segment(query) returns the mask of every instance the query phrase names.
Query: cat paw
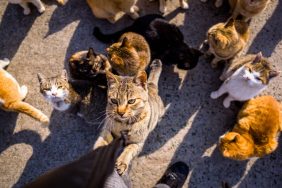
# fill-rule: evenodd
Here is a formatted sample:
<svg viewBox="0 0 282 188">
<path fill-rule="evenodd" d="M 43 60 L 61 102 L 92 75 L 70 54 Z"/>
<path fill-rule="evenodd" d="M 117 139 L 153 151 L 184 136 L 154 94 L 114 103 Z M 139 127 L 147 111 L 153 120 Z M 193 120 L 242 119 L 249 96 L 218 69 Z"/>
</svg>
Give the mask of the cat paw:
<svg viewBox="0 0 282 188">
<path fill-rule="evenodd" d="M 162 63 L 160 59 L 157 59 L 153 60 L 153 61 L 150 66 L 152 68 L 150 69 L 155 69 L 161 67 L 162 67 Z"/>
<path fill-rule="evenodd" d="M 128 167 L 128 164 L 125 162 L 119 157 L 116 162 L 116 169 L 119 175 L 123 175 L 126 171 Z"/>
<path fill-rule="evenodd" d="M 24 9 L 23 14 L 25 15 L 29 15 L 31 12 L 32 11 L 28 8 L 29 9 Z"/>
<path fill-rule="evenodd" d="M 185 9 L 189 9 L 189 4 L 187 2 L 183 1 L 181 4 L 181 8 Z"/>
<path fill-rule="evenodd" d="M 216 8 L 218 8 L 222 6 L 223 2 L 222 0 L 216 0 L 215 5 Z"/>
<path fill-rule="evenodd" d="M 138 8 L 140 7 L 134 6 L 133 7 L 134 12 L 139 12 L 140 9 Z"/>
<path fill-rule="evenodd" d="M 21 89 L 21 93 L 22 99 L 25 99 L 28 92 L 28 90 L 27 86 L 23 85 L 22 87 L 21 85 L 20 91 Z"/>
<path fill-rule="evenodd" d="M 229 108 L 231 103 L 230 101 L 225 99 L 223 102 L 223 106 L 226 108 Z"/>
<path fill-rule="evenodd" d="M 42 115 L 40 119 L 40 123 L 41 121 L 44 125 L 48 125 L 50 121 L 48 117 L 46 115 Z"/>
<path fill-rule="evenodd" d="M 212 92 L 211 92 L 210 96 L 213 100 L 214 99 L 218 98 L 218 95 L 216 91 Z"/>
<path fill-rule="evenodd" d="M 165 7 L 160 7 L 159 10 L 163 15 L 167 10 L 167 8 Z"/>
<path fill-rule="evenodd" d="M 136 12 L 132 13 L 130 13 L 130 17 L 135 20 L 136 19 L 140 17 L 138 13 Z"/>
<path fill-rule="evenodd" d="M 39 10 L 38 8 L 39 13 L 41 13 L 45 12 L 45 7 L 43 5 Z"/>
</svg>

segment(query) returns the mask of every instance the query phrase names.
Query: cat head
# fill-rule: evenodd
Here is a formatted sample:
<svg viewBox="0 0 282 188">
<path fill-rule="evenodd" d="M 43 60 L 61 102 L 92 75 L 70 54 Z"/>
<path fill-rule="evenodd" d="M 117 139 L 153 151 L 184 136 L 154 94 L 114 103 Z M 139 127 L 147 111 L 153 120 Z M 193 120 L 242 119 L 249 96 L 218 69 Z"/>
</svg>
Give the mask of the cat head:
<svg viewBox="0 0 282 188">
<path fill-rule="evenodd" d="M 239 37 L 235 27 L 235 20 L 232 18 L 231 18 L 223 25 L 221 24 L 213 28 L 208 31 L 208 40 L 210 45 L 214 48 L 223 50 L 230 47 L 234 42 L 238 41 Z"/>
<path fill-rule="evenodd" d="M 179 48 L 173 49 L 170 52 L 171 56 L 172 54 L 171 61 L 176 62 L 177 62 L 177 67 L 181 69 L 187 70 L 192 69 L 197 65 L 199 58 L 202 54 L 200 51 L 189 47 L 187 44 L 183 43 L 184 44 L 178 47 Z"/>
<path fill-rule="evenodd" d="M 267 59 L 263 58 L 261 51 L 260 53 L 256 54 L 254 60 L 249 63 L 245 64 L 242 71 L 243 71 L 243 78 L 252 86 L 265 85 L 263 86 L 268 85 L 271 80 L 279 75 L 279 72 L 273 69 Z"/>
<path fill-rule="evenodd" d="M 221 152 L 224 157 L 236 160 L 245 160 L 249 158 L 254 152 L 254 146 L 245 138 L 239 134 L 234 132 L 229 132 L 224 135 L 220 137 L 219 142 L 219 148 Z"/>
<path fill-rule="evenodd" d="M 66 70 L 63 70 L 61 74 L 57 76 L 48 78 L 44 77 L 42 74 L 38 73 L 38 78 L 40 85 L 40 91 L 47 101 L 52 102 L 57 102 L 65 100 L 69 93 L 69 88 L 70 86 L 68 82 L 67 74 Z"/>
<path fill-rule="evenodd" d="M 84 51 L 78 52 L 72 55 L 69 61 L 70 65 L 70 70 L 72 74 L 74 77 L 83 78 L 93 78 L 101 71 L 105 69 L 105 61 L 107 61 L 106 57 L 105 57 L 102 55 L 96 54 L 93 48 L 89 48 L 88 52 L 86 51 Z"/>
<path fill-rule="evenodd" d="M 125 65 L 124 60 L 133 61 L 131 62 L 139 61 L 139 56 L 136 50 L 132 45 L 128 38 L 126 37 L 124 37 L 121 42 L 118 42 L 113 44 L 108 48 L 106 50 L 108 53 L 110 62 L 115 69 L 115 66 L 123 67 Z"/>
<path fill-rule="evenodd" d="M 146 72 L 142 71 L 138 73 L 135 77 L 122 76 L 118 76 L 108 71 L 106 73 L 108 84 L 108 96 L 107 113 L 110 118 L 120 122 L 131 123 L 138 121 L 138 119 L 142 118 L 146 115 L 145 108 L 148 101 L 147 81 L 147 77 Z"/>
</svg>

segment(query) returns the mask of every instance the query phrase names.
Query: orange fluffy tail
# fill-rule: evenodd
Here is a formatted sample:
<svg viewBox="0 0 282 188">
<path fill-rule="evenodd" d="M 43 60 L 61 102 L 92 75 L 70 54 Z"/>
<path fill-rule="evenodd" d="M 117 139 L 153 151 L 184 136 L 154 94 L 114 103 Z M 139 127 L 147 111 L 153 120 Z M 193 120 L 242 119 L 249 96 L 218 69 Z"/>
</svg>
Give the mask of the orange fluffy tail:
<svg viewBox="0 0 282 188">
<path fill-rule="evenodd" d="M 12 110 L 23 113 L 30 116 L 31 117 L 41 122 L 45 123 L 49 123 L 49 118 L 39 110 L 34 107 L 31 105 L 25 102 L 19 101 L 21 102 L 16 102 L 9 105 L 9 109 Z"/>
</svg>

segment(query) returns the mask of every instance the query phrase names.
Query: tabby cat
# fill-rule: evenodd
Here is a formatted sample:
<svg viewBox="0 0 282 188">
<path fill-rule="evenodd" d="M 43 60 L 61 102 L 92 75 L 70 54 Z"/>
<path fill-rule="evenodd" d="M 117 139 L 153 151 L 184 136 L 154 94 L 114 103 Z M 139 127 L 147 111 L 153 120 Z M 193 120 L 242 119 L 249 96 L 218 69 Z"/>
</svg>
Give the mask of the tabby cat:
<svg viewBox="0 0 282 188">
<path fill-rule="evenodd" d="M 262 157 L 273 152 L 277 148 L 278 144 L 277 139 L 279 134 L 282 130 L 282 124 L 281 105 L 271 96 L 263 96 L 247 101 L 239 113 L 237 118 L 237 122 L 234 127 L 232 131 L 227 133 L 220 137 L 219 142 L 219 147 L 224 157 L 230 158 L 236 160 L 244 160 L 248 159 L 252 157 Z"/>
<path fill-rule="evenodd" d="M 270 1 L 268 0 L 229 0 L 229 4 L 230 4 L 232 11 L 233 9 L 232 14 L 233 18 L 235 18 L 239 15 L 242 15 L 246 21 L 247 20 L 248 20 L 256 15 L 260 13 L 265 9 L 267 5 Z"/>
<path fill-rule="evenodd" d="M 28 5 L 28 3 L 32 3 L 37 8 L 40 13 L 43 13 L 45 10 L 45 8 L 42 2 L 40 1 L 42 0 L 7 0 L 11 3 L 14 4 L 18 4 L 24 9 L 23 13 L 26 15 L 30 14 L 31 11 Z M 68 0 L 58 0 L 56 1 L 62 5 L 66 3 L 65 2 Z"/>
<path fill-rule="evenodd" d="M 159 10 L 161 13 L 165 13 L 167 10 L 167 0 L 159 0 Z M 179 1 L 181 8 L 186 9 L 190 8 L 189 7 L 188 2 L 185 0 L 179 0 Z M 154 0 L 150 0 L 148 1 L 152 1 Z"/>
<path fill-rule="evenodd" d="M 5 70 L 3 68 L 9 65 L 10 61 L 7 59 L 3 60 L 0 60 L 0 107 L 5 110 L 8 111 L 14 111 L 23 113 L 41 122 L 48 124 L 50 119 L 39 110 L 27 103 L 22 101 L 23 100 L 24 100 L 28 92 L 28 90 L 26 86 L 22 86 L 20 87 L 18 83 L 14 77 Z"/>
<path fill-rule="evenodd" d="M 94 148 L 96 148 L 109 144 L 113 138 L 120 137 L 120 131 L 128 131 L 128 143 L 116 162 L 116 167 L 119 174 L 124 174 L 127 170 L 132 159 L 141 151 L 145 141 L 150 131 L 154 129 L 158 121 L 162 116 L 164 112 L 164 107 L 161 99 L 158 93 L 158 82 L 162 68 L 161 60 L 154 60 L 151 65 L 151 71 L 148 80 L 145 72 L 143 71 L 138 74 L 134 77 L 129 77 L 117 76 L 107 71 L 108 87 L 108 101 L 106 113 L 107 113 L 107 119 L 101 134 L 95 144 Z"/>
<path fill-rule="evenodd" d="M 108 43 L 118 40 L 121 35 L 126 32 L 134 32 L 139 34 L 143 36 L 149 44 L 151 52 L 151 59 L 160 59 L 165 64 L 177 64 L 178 68 L 187 70 L 193 68 L 197 65 L 199 57 L 203 54 L 200 51 L 189 47 L 189 45 L 185 43 L 183 34 L 177 26 L 166 21 L 163 16 L 156 14 L 151 14 L 149 15 L 143 16 L 137 19 L 131 26 L 127 27 L 120 31 L 110 34 L 103 34 L 98 27 L 94 27 L 94 34 L 99 40 L 103 42 Z"/>
<path fill-rule="evenodd" d="M 270 62 L 265 58 L 263 58 L 261 53 L 253 54 L 244 56 L 234 60 L 231 63 L 222 74 L 221 79 L 225 81 L 218 90 L 211 93 L 211 98 L 215 99 L 228 92 L 228 96 L 224 100 L 223 104 L 227 109 L 230 105 L 231 101 L 245 101 L 254 97 L 266 88 L 270 82 L 273 78 L 278 76 L 279 72 L 274 70 L 270 65 Z"/>
<path fill-rule="evenodd" d="M 79 51 L 72 55 L 69 61 L 71 77 L 75 79 L 84 80 L 90 80 L 94 78 L 99 74 L 105 74 L 105 71 L 111 69 L 111 67 L 108 60 L 103 54 L 99 54 L 95 53 L 93 48 L 89 48 L 89 50 L 87 51 Z"/>
<path fill-rule="evenodd" d="M 215 68 L 217 67 L 219 61 L 226 60 L 224 61 L 229 60 L 239 55 L 245 47 L 248 40 L 250 31 L 249 28 L 249 24 L 240 20 L 235 20 L 232 18 L 225 23 L 219 23 L 213 26 L 208 30 L 207 35 L 207 39 L 204 43 L 208 43 L 209 49 L 207 53 L 207 55 L 211 55 L 212 54 L 215 56 L 211 63 L 212 67 Z"/>
<path fill-rule="evenodd" d="M 113 44 L 108 48 L 106 49 L 108 53 L 109 59 L 112 69 L 114 69 L 119 75 L 126 76 L 132 76 L 136 75 L 138 71 L 142 71 L 146 69 L 147 66 L 150 62 L 150 49 L 148 44 L 144 38 L 140 35 L 135 33 L 129 32 L 124 34 L 120 37 L 119 41 Z"/>
<path fill-rule="evenodd" d="M 66 70 L 62 70 L 62 74 L 54 77 L 46 78 L 41 74 L 39 72 L 38 77 L 40 85 L 40 91 L 47 101 L 51 103 L 54 108 L 59 111 L 66 111 L 75 114 L 84 119 L 87 123 L 92 124 L 100 123 L 103 118 L 101 112 L 105 112 L 106 100 L 106 88 L 101 86 L 96 83 L 90 85 L 87 83 L 79 81 L 73 81 L 68 79 L 67 75 Z"/>
<path fill-rule="evenodd" d="M 98 18 L 107 19 L 110 23 L 114 23 L 122 17 L 125 13 L 130 15 L 133 19 L 135 19 L 139 17 L 138 10 L 139 12 L 139 8 L 136 6 L 137 0 L 91 0 L 87 0 L 87 2 L 91 9 L 94 15 Z"/>
</svg>

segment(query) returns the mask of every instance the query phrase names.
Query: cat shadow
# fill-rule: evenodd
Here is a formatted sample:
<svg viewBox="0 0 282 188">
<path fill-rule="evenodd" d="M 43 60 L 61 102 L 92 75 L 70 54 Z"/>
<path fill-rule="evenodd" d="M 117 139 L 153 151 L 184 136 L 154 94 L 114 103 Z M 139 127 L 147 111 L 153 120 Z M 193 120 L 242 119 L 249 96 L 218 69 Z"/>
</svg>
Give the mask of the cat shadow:
<svg viewBox="0 0 282 188">
<path fill-rule="evenodd" d="M 282 149 L 281 145 L 279 145 L 276 151 L 269 155 L 257 160 L 256 161 L 240 184 L 240 187 L 250 187 L 250 185 L 254 187 L 263 187 L 280 188 L 282 184 L 282 157 L 281 152 L 282 154 Z M 280 143 L 282 142 L 282 138 L 281 135 L 278 142 Z"/>
<path fill-rule="evenodd" d="M 262 52 L 265 56 L 270 57 L 278 43 L 281 41 L 282 37 L 282 31 L 281 33 L 282 24 L 281 19 L 282 5 L 281 1 L 279 1 L 277 6 L 272 15 L 266 22 L 262 29 L 259 32 L 253 40 L 253 41 L 248 50 L 248 53 L 256 53 L 260 51 L 262 51 Z"/>
<path fill-rule="evenodd" d="M 95 141 L 97 137 L 99 131 L 97 127 L 88 125 L 84 123 L 82 119 L 76 118 L 72 115 L 55 111 L 53 111 L 51 115 L 49 127 L 50 133 L 46 139 L 42 139 L 39 134 L 32 131 L 22 131 L 13 135 L 14 144 L 17 143 L 25 143 L 31 145 L 33 150 L 32 156 L 29 159 L 20 177 L 17 182 L 13 187 L 21 187 L 34 179 L 48 170 L 74 160 L 78 158 L 84 154 L 92 150 Z"/>
<path fill-rule="evenodd" d="M 19 5 L 9 4 L 8 4 L 5 10 L 4 14 L 0 23 L 0 59 L 7 58 L 11 60 L 14 57 L 18 50 L 22 42 L 25 38 L 36 19 L 36 18 L 41 15 L 35 10 L 36 8 L 32 6 L 31 9 L 31 14 L 27 16 L 23 14 L 23 10 Z"/>
</svg>

